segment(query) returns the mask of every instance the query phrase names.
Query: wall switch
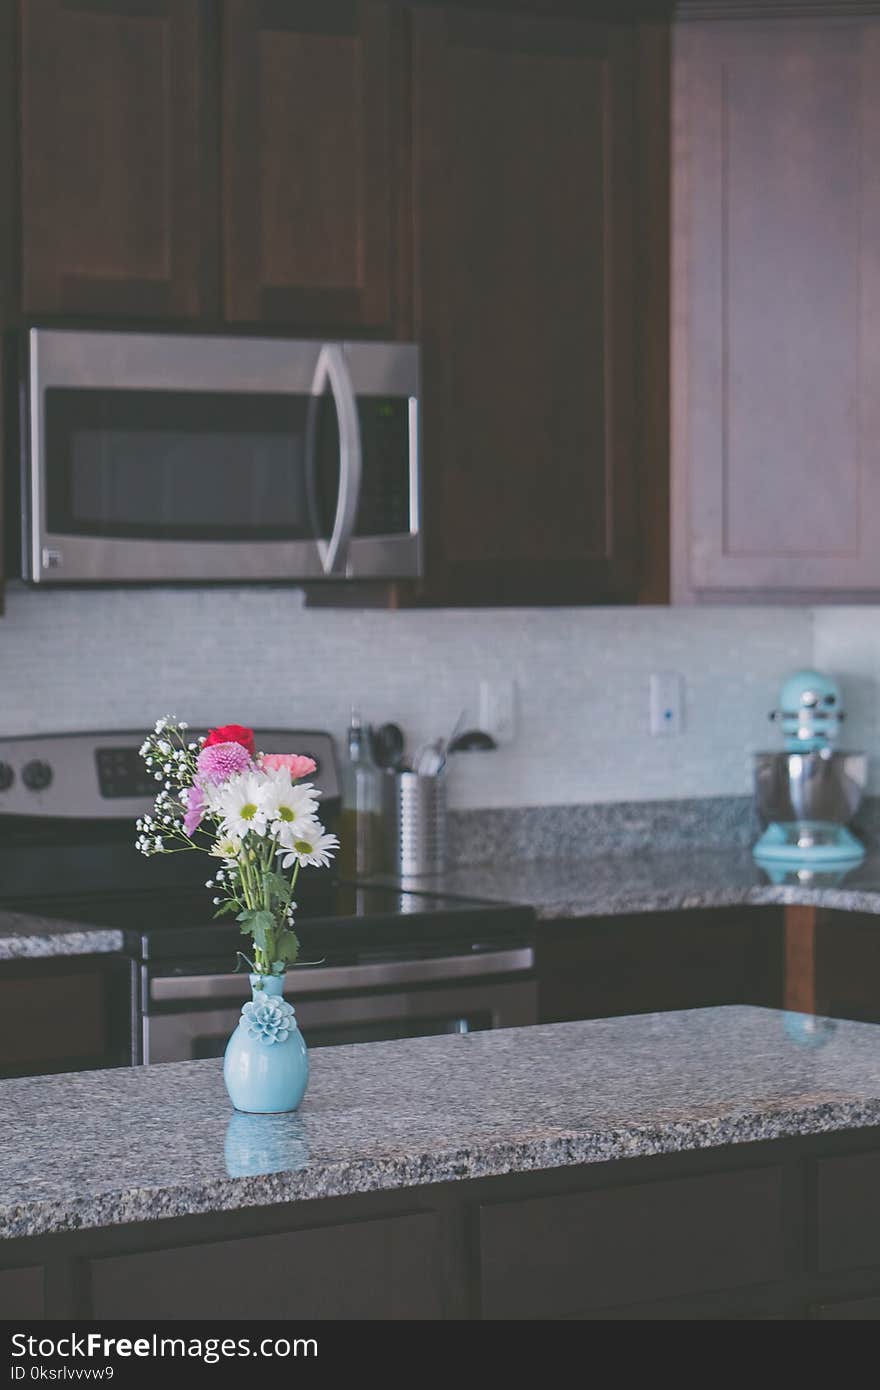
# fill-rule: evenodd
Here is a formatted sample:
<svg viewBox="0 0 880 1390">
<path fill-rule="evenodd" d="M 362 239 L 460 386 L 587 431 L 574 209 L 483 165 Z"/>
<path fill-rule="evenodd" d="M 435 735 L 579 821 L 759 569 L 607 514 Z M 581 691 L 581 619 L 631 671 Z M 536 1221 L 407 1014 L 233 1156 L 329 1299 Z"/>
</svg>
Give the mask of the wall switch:
<svg viewBox="0 0 880 1390">
<path fill-rule="evenodd" d="M 683 730 L 684 716 L 684 681 L 680 673 L 668 671 L 653 673 L 650 678 L 650 731 L 653 736 L 667 736 L 680 734 Z"/>
<path fill-rule="evenodd" d="M 491 735 L 498 744 L 510 743 L 514 740 L 516 729 L 516 683 L 512 680 L 483 680 L 480 684 L 480 729 Z"/>
</svg>

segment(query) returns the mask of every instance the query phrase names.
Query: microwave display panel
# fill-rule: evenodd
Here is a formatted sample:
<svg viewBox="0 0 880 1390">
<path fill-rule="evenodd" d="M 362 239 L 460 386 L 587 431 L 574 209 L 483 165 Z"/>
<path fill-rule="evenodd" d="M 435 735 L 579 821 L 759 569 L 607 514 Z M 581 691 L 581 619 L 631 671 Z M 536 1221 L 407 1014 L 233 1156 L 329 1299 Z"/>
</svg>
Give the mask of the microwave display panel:
<svg viewBox="0 0 880 1390">
<path fill-rule="evenodd" d="M 408 462 L 409 439 L 408 398 L 384 396 L 380 397 L 361 397 L 357 402 L 362 454 L 362 470 L 358 509 L 354 529 L 354 536 L 405 535 L 410 529 L 409 469 Z M 326 393 L 320 398 L 316 450 L 318 462 L 315 470 L 317 530 L 325 538 L 331 532 L 339 485 L 339 439 L 337 419 L 332 399 Z"/>
</svg>

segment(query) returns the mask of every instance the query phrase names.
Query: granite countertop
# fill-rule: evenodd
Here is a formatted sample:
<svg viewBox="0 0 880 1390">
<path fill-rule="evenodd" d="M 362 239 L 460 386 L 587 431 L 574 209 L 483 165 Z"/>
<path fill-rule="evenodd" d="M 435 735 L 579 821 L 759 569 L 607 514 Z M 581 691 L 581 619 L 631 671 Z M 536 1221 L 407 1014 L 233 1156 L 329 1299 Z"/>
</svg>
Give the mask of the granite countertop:
<svg viewBox="0 0 880 1390">
<path fill-rule="evenodd" d="M 442 873 L 398 881 L 411 888 L 533 906 L 540 921 L 744 905 L 802 905 L 880 914 L 880 852 L 870 852 L 858 866 L 845 872 L 789 871 L 783 883 L 772 883 L 755 862 L 749 849 L 687 848 L 656 853 L 642 852 L 590 857 L 552 858 L 453 866 Z"/>
<path fill-rule="evenodd" d="M 87 927 L 83 924 L 0 908 L 0 961 L 118 953 L 124 948 L 124 931 L 110 928 Z"/>
<path fill-rule="evenodd" d="M 0 1234 L 9 1238 L 411 1186 L 880 1125 L 880 1027 L 737 1006 L 313 1050 L 311 1087 L 298 1114 L 254 1117 L 230 1110 L 218 1060 L 0 1081 L 0 1109 L 6 1118 L 0 1160 Z"/>
<path fill-rule="evenodd" d="M 453 866 L 441 874 L 403 880 L 380 878 L 372 881 L 398 883 L 417 890 L 534 907 L 539 920 L 546 921 L 651 912 L 747 905 L 805 905 L 880 914 L 880 851 L 872 851 L 858 866 L 846 872 L 788 872 L 785 883 L 773 884 L 756 864 L 749 850 L 691 847 L 655 853 L 643 851 L 587 857 L 551 858 Z M 118 952 L 124 948 L 123 932 L 0 910 L 0 960 Z"/>
</svg>

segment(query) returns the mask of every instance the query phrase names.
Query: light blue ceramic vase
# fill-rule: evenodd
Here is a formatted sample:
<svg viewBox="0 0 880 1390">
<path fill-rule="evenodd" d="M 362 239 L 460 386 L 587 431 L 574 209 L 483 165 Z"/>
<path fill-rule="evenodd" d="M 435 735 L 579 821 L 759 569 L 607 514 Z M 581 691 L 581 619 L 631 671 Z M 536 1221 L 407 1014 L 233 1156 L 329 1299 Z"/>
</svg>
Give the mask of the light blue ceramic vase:
<svg viewBox="0 0 880 1390">
<path fill-rule="evenodd" d="M 308 1082 L 309 1068 L 306 1044 L 297 1026 L 293 1007 L 283 999 L 284 975 L 261 976 L 252 974 L 250 978 L 253 999 L 243 1006 L 241 1018 L 227 1045 L 224 1060 L 224 1081 L 235 1110 L 259 1114 L 295 1111 L 302 1101 Z"/>
</svg>

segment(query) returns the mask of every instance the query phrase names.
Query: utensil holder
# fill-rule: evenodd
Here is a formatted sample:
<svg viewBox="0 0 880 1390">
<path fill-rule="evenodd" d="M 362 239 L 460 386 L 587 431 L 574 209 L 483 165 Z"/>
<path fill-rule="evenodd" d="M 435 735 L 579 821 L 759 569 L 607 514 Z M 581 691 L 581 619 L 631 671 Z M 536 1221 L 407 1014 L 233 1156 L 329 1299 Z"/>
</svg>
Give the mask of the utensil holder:
<svg viewBox="0 0 880 1390">
<path fill-rule="evenodd" d="M 391 856 L 389 870 L 402 877 L 441 872 L 447 865 L 447 805 L 445 776 L 421 776 L 412 772 L 390 773 L 386 781 L 386 804 Z"/>
</svg>

